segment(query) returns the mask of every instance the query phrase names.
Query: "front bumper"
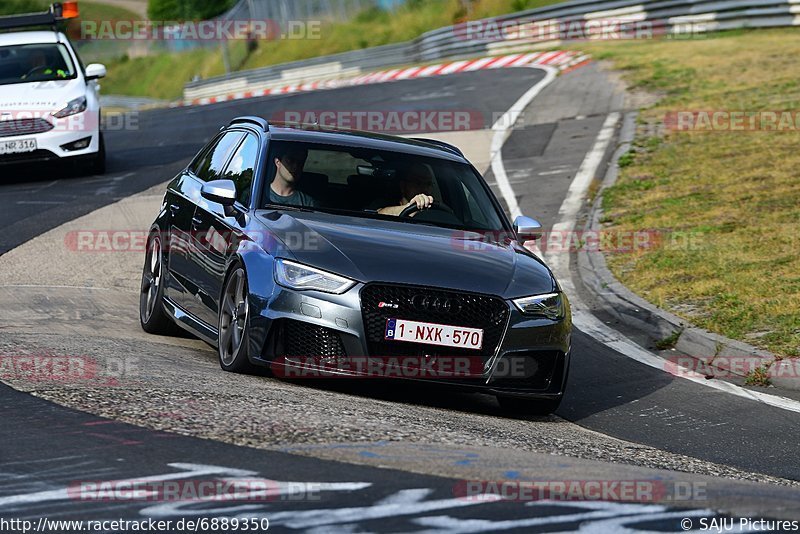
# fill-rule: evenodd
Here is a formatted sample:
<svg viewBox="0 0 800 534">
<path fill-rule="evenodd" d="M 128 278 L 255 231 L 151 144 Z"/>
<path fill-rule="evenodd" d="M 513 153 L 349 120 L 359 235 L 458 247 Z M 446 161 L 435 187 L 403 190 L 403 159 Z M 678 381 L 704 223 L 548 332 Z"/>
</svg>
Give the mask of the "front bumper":
<svg viewBox="0 0 800 534">
<path fill-rule="evenodd" d="M 100 143 L 99 113 L 85 112 L 77 115 L 88 115 L 80 120 L 74 117 L 68 117 L 64 119 L 55 119 L 50 116 L 47 120 L 54 126 L 50 130 L 38 133 L 22 133 L 18 135 L 6 135 L 0 136 L 0 144 L 12 141 L 35 139 L 37 147 L 35 151 L 4 154 L 0 154 L 0 164 L 15 164 L 24 163 L 58 161 L 69 158 L 77 158 L 94 155 L 100 150 Z M 76 148 L 69 146 L 89 137 L 89 144 L 83 148 Z"/>
<path fill-rule="evenodd" d="M 274 284 L 270 298 L 260 298 L 251 294 L 250 356 L 253 363 L 272 366 L 275 372 L 297 377 L 379 377 L 431 381 L 492 394 L 545 399 L 558 398 L 563 394 L 570 361 L 571 323 L 570 315 L 559 321 L 526 317 L 508 301 L 504 301 L 508 313 L 498 343 L 480 354 L 441 348 L 431 362 L 427 360 L 426 350 L 421 348 L 420 357 L 412 358 L 371 354 L 368 330 L 365 326 L 361 295 L 365 285 L 359 284 L 340 296 L 311 291 L 294 291 Z M 431 367 L 436 372 L 425 372 L 426 363 Z M 405 318 L 398 310 L 396 318 Z M 447 372 L 454 369 L 462 371 L 455 373 Z"/>
</svg>

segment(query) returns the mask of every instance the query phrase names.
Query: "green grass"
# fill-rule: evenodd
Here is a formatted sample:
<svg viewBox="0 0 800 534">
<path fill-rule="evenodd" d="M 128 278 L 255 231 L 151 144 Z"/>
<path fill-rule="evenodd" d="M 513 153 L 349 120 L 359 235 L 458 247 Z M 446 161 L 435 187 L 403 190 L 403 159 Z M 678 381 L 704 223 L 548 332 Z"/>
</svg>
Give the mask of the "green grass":
<svg viewBox="0 0 800 534">
<path fill-rule="evenodd" d="M 225 73 L 221 53 L 202 50 L 196 50 L 177 54 L 160 54 L 130 59 L 125 58 L 107 62 L 108 75 L 102 82 L 102 90 L 104 94 L 119 94 L 168 99 L 175 99 L 181 96 L 184 84 L 197 75 L 204 77 L 216 76 Z"/>
<path fill-rule="evenodd" d="M 3 0 L 0 4 L 0 16 L 11 15 L 16 14 L 37 12 L 46 10 L 49 5 L 46 1 L 40 0 Z"/>
<path fill-rule="evenodd" d="M 682 331 L 679 330 L 674 332 L 668 336 L 662 339 L 656 340 L 655 345 L 658 350 L 667 350 L 673 348 L 677 343 Z"/>
<path fill-rule="evenodd" d="M 86 20 L 93 20 L 97 21 L 104 20 L 124 20 L 128 21 L 133 20 L 140 20 L 141 16 L 127 9 L 117 6 L 83 0 L 79 0 L 79 6 L 80 18 Z"/>
<path fill-rule="evenodd" d="M 759 367 L 748 374 L 745 378 L 745 385 L 750 386 L 756 386 L 765 387 L 770 385 L 771 381 L 769 377 L 769 370 L 765 367 Z"/>
<path fill-rule="evenodd" d="M 800 86 L 796 74 L 800 68 L 800 32 L 794 28 L 729 32 L 689 41 L 674 41 L 581 43 L 581 49 L 613 62 L 623 72 L 631 87 L 659 94 L 659 102 L 641 112 L 632 155 L 626 157 L 617 184 L 604 193 L 604 221 L 609 231 L 654 230 L 663 236 L 658 247 L 610 255 L 607 263 L 622 282 L 650 301 L 709 330 L 765 348 L 781 356 L 800 356 L 800 193 L 798 136 L 800 132 L 674 132 L 663 128 L 666 113 L 686 110 L 794 111 L 800 106 Z"/>
</svg>

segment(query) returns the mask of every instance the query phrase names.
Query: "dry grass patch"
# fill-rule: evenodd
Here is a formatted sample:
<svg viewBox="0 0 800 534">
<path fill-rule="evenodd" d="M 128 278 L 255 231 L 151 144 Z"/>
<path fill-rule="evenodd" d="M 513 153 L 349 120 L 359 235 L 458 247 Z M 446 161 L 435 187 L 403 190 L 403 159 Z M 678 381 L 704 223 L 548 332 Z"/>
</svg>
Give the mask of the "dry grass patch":
<svg viewBox="0 0 800 534">
<path fill-rule="evenodd" d="M 710 330 L 766 348 L 782 356 L 800 356 L 800 131 L 788 132 L 725 132 L 703 133 L 669 132 L 657 137 L 638 136 L 615 185 L 604 195 L 605 223 L 609 230 L 656 230 L 665 236 L 651 249 L 610 255 L 609 267 L 623 283 L 652 302 Z M 580 44 L 596 57 L 613 60 L 633 87 L 665 94 L 657 104 L 641 113 L 641 132 L 652 132 L 668 112 L 689 110 L 793 111 L 800 109 L 800 54 L 800 32 L 794 29 L 730 32 L 699 40 Z"/>
</svg>

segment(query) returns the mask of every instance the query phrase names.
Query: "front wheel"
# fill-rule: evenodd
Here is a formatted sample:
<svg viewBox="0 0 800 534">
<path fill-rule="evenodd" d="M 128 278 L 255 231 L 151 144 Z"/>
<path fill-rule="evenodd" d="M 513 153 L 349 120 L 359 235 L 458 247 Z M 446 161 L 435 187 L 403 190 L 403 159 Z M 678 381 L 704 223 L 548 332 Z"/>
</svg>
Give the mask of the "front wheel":
<svg viewBox="0 0 800 534">
<path fill-rule="evenodd" d="M 97 153 L 91 160 L 88 166 L 88 170 L 94 175 L 103 175 L 106 171 L 106 152 L 103 133 L 99 133 L 99 148 Z"/>
<path fill-rule="evenodd" d="M 79 156 L 76 161 L 77 167 L 76 171 L 83 175 L 103 175 L 106 171 L 106 152 L 105 148 L 104 137 L 102 133 L 99 134 L 98 151 L 94 154 L 83 156 Z"/>
<path fill-rule="evenodd" d="M 164 268 L 163 261 L 164 257 L 161 236 L 156 232 L 150 235 L 147 242 L 145 262 L 143 268 L 140 295 L 140 322 L 144 331 L 153 334 L 172 334 L 177 330 L 176 326 L 165 310 L 163 304 Z"/>
<path fill-rule="evenodd" d="M 252 367 L 248 358 L 249 332 L 249 320 L 248 287 L 246 274 L 242 265 L 237 265 L 231 271 L 226 280 L 221 297 L 218 324 L 218 353 L 221 368 L 226 371 L 240 373 L 249 371 Z"/>
<path fill-rule="evenodd" d="M 516 415 L 526 415 L 543 416 L 551 414 L 557 410 L 562 400 L 562 395 L 555 399 L 535 399 L 501 396 L 496 397 L 500 405 L 503 410 Z"/>
</svg>

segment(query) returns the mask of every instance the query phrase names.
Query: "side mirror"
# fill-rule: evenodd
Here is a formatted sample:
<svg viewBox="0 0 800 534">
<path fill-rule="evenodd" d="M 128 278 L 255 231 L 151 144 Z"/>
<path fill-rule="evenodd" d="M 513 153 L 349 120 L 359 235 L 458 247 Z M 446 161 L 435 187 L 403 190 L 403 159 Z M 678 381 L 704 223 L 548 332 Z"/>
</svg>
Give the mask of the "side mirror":
<svg viewBox="0 0 800 534">
<path fill-rule="evenodd" d="M 233 206 L 236 199 L 236 188 L 233 180 L 223 179 L 206 182 L 201 186 L 201 196 L 206 199 L 213 202 L 218 203 L 224 206 Z"/>
<path fill-rule="evenodd" d="M 541 224 L 537 220 L 524 216 L 518 216 L 514 221 L 513 228 L 517 235 L 520 242 L 538 239 L 542 236 L 543 232 Z"/>
<path fill-rule="evenodd" d="M 106 67 L 102 64 L 97 63 L 93 63 L 86 66 L 85 73 L 85 78 L 87 81 L 102 78 L 106 76 L 107 72 Z"/>
</svg>

